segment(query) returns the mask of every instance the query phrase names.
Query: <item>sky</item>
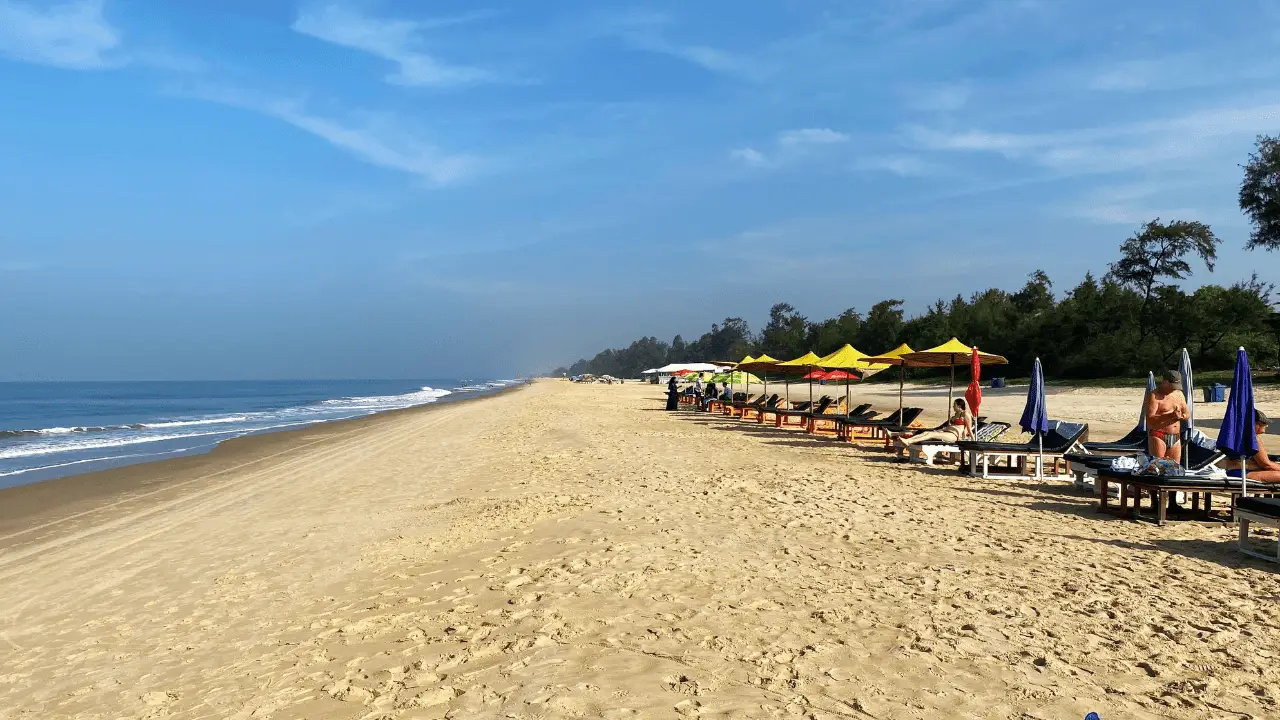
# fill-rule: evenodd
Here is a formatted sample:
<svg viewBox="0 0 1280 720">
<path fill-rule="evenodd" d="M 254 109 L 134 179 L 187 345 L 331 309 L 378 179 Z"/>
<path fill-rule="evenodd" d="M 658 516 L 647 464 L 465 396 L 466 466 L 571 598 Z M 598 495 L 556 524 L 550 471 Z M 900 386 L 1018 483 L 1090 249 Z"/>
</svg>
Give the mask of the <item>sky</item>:
<svg viewBox="0 0 1280 720">
<path fill-rule="evenodd" d="M 1254 272 L 1280 282 L 1280 256 L 1242 250 L 1249 229 L 1235 202 L 1242 170 L 1257 134 L 1280 132 L 1280 1 L 812 0 L 802 3 L 376 1 L 171 3 L 158 0 L 0 0 L 0 376 L 3 380 L 500 377 L 544 371 L 644 335 L 696 337 L 725 316 L 742 316 L 758 329 L 772 304 L 784 300 L 815 320 L 896 296 L 914 313 L 936 300 L 995 286 L 1014 290 L 1041 267 L 1064 292 L 1091 270 L 1101 275 L 1124 239 L 1153 217 L 1204 221 L 1224 240 L 1217 271 L 1192 281 L 1231 283 Z"/>
</svg>

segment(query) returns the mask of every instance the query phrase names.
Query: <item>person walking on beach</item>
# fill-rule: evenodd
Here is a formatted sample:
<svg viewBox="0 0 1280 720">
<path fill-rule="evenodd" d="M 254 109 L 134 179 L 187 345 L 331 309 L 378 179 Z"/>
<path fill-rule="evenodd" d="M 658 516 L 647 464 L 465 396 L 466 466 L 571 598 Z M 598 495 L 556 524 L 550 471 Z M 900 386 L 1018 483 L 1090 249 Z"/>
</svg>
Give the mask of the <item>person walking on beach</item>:
<svg viewBox="0 0 1280 720">
<path fill-rule="evenodd" d="M 1181 375 L 1177 370 L 1170 370 L 1164 373 L 1161 383 L 1148 399 L 1145 410 L 1148 429 L 1148 454 L 1154 459 L 1166 459 L 1176 462 L 1181 462 L 1181 421 L 1189 419 L 1190 415 L 1185 396 L 1180 389 Z"/>
</svg>

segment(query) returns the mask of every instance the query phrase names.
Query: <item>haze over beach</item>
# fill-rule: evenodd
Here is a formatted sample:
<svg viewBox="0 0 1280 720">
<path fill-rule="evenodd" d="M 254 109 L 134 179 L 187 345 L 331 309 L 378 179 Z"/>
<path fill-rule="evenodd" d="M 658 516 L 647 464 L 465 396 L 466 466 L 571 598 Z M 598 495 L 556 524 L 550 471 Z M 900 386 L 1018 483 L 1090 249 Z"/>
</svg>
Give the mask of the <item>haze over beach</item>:
<svg viewBox="0 0 1280 720">
<path fill-rule="evenodd" d="M 429 718 L 1266 718 L 1280 710 L 1280 420 L 1280 280 L 1280 1 L 922 0 L 780 3 L 561 0 L 481 5 L 453 0 L 222 0 L 213 4 L 115 0 L 0 0 L 0 650 L 0 718 L 411 720 Z"/>
</svg>

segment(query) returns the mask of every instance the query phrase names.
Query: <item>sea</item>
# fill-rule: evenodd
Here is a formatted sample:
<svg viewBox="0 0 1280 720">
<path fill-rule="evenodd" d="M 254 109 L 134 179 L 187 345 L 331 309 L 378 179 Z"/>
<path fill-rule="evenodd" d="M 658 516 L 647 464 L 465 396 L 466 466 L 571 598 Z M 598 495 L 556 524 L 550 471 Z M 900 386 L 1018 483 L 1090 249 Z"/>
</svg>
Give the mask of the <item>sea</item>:
<svg viewBox="0 0 1280 720">
<path fill-rule="evenodd" d="M 114 467 L 206 452 L 230 438 L 291 429 L 496 392 L 521 382 L 517 380 L 430 380 L 135 382 L 38 382 L 0 383 L 0 489 Z"/>
</svg>

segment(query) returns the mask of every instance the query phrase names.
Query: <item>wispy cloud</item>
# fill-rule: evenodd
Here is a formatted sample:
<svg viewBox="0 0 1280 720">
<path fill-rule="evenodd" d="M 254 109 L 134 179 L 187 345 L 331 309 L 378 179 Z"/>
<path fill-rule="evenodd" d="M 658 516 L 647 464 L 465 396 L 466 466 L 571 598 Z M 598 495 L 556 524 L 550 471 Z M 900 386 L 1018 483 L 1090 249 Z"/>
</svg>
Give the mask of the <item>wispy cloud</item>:
<svg viewBox="0 0 1280 720">
<path fill-rule="evenodd" d="M 952 112 L 965 108 L 973 94 L 973 87 L 968 83 L 949 83 L 911 87 L 903 91 L 907 106 L 913 109 L 928 112 Z"/>
<path fill-rule="evenodd" d="M 859 159 L 855 164 L 854 169 L 868 171 L 883 171 L 902 177 L 923 177 L 937 175 L 942 172 L 942 168 L 916 155 L 892 155 L 876 156 Z"/>
<path fill-rule="evenodd" d="M 346 123 L 309 112 L 302 101 L 288 99 L 268 98 L 235 89 L 205 86 L 178 88 L 179 93 L 202 99 L 258 112 L 287 123 L 324 140 L 369 164 L 418 176 L 436 187 L 452 184 L 473 176 L 482 163 L 476 157 L 443 152 L 438 147 L 402 129 L 402 125 L 391 116 L 364 113 L 359 123 Z"/>
<path fill-rule="evenodd" d="M 686 61 L 713 73 L 735 76 L 746 79 L 761 79 L 765 74 L 763 65 L 748 56 L 697 43 L 683 43 L 670 40 L 666 29 L 671 23 L 666 15 L 649 12 L 630 12 L 598 21 L 599 31 L 603 35 L 619 37 L 634 49 L 669 56 Z"/>
<path fill-rule="evenodd" d="M 828 128 L 803 128 L 780 132 L 775 139 L 774 148 L 769 154 L 752 147 L 747 147 L 730 150 L 729 157 L 745 166 L 759 168 L 773 167 L 797 160 L 816 147 L 837 145 L 847 143 L 850 139 L 847 134 Z"/>
<path fill-rule="evenodd" d="M 81 0 L 54 5 L 19 2 L 15 0 L 0 0 L 0 55 L 26 62 L 68 69 L 91 70 L 115 67 L 124 63 L 124 59 L 111 55 L 121 44 L 121 35 L 103 16 L 103 0 Z"/>
<path fill-rule="evenodd" d="M 299 14 L 292 27 L 297 32 L 329 43 L 375 55 L 398 65 L 398 70 L 384 78 L 388 83 L 411 86 L 454 86 L 496 81 L 498 76 L 488 70 L 462 65 L 451 65 L 440 61 L 422 50 L 422 32 L 487 18 L 489 13 L 474 13 L 463 16 L 425 20 L 380 19 L 364 15 L 357 9 L 334 3 L 305 10 Z"/>
<path fill-rule="evenodd" d="M 733 160 L 741 163 L 749 167 L 762 168 L 770 166 L 772 163 L 766 155 L 758 150 L 748 147 L 730 150 L 729 157 Z"/>
<path fill-rule="evenodd" d="M 974 130 L 955 132 L 918 127 L 908 128 L 907 136 L 916 146 L 928 150 L 993 153 L 1015 161 L 1025 162 L 1066 173 L 1093 173 L 1122 171 L 1201 155 L 1214 149 L 1223 139 L 1245 137 L 1271 131 L 1280 123 L 1280 103 L 1208 108 L 1184 115 L 1156 120 L 1042 133 L 1009 133 Z"/>
</svg>

